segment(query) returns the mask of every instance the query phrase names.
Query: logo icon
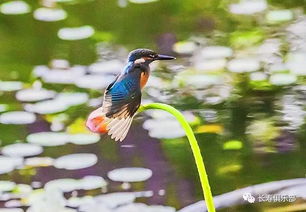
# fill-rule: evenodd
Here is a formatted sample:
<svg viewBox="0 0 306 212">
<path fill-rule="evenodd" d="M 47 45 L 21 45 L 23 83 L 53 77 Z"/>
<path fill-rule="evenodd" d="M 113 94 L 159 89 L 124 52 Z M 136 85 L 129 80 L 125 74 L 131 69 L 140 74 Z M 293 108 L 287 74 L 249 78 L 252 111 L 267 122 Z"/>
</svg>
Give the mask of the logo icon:
<svg viewBox="0 0 306 212">
<path fill-rule="evenodd" d="M 243 198 L 244 200 L 249 202 L 250 203 L 254 203 L 255 201 L 255 197 L 251 195 L 253 194 L 247 192 L 248 193 L 244 193 L 243 196 Z"/>
</svg>

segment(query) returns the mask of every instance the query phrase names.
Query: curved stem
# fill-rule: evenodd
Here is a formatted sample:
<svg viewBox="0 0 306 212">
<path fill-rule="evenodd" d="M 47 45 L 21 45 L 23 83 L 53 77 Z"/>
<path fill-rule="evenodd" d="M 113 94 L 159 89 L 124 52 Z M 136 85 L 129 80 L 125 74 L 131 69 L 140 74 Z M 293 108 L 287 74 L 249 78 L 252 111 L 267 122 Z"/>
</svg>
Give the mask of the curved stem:
<svg viewBox="0 0 306 212">
<path fill-rule="evenodd" d="M 166 111 L 173 115 L 179 122 L 185 131 L 191 147 L 195 161 L 200 179 L 203 192 L 208 212 L 215 212 L 215 208 L 214 205 L 213 198 L 210 187 L 209 182 L 201 152 L 194 134 L 191 127 L 190 126 L 180 111 L 169 105 L 160 103 L 149 103 L 151 104 L 143 105 L 141 106 L 138 111 L 139 112 L 150 109 L 158 109 Z"/>
</svg>

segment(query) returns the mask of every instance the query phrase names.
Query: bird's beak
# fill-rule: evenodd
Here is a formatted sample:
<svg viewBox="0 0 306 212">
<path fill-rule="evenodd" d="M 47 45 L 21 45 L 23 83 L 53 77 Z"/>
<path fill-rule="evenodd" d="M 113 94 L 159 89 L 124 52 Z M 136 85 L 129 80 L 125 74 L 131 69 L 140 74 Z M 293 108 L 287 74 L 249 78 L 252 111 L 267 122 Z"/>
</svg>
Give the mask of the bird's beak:
<svg viewBox="0 0 306 212">
<path fill-rule="evenodd" d="M 177 59 L 175 57 L 171 56 L 158 54 L 157 58 L 154 60 L 170 60 Z"/>
</svg>

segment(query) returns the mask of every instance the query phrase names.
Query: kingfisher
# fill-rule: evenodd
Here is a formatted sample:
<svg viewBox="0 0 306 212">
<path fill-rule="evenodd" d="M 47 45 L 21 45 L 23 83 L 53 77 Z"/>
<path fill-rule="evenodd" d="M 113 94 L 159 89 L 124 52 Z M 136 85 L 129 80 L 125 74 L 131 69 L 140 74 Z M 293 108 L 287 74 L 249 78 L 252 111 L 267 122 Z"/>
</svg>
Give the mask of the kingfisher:
<svg viewBox="0 0 306 212">
<path fill-rule="evenodd" d="M 130 52 L 128 57 L 128 61 L 125 67 L 121 73 L 117 75 L 114 81 L 108 85 L 104 93 L 103 105 L 89 114 L 86 125 L 90 131 L 97 133 L 106 134 L 110 135 L 115 141 L 123 141 L 127 134 L 131 125 L 133 119 L 141 103 L 141 92 L 148 80 L 150 73 L 150 63 L 157 60 L 170 60 L 175 59 L 175 57 L 159 54 L 149 49 L 137 49 Z"/>
</svg>

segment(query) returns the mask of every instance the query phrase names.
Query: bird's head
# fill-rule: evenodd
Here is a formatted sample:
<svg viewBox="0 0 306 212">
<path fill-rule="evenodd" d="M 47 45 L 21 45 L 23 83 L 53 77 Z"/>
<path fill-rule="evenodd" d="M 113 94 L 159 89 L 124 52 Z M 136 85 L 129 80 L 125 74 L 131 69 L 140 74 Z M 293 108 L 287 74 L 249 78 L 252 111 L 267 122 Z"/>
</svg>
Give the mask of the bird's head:
<svg viewBox="0 0 306 212">
<path fill-rule="evenodd" d="M 137 49 L 130 52 L 128 57 L 128 61 L 131 62 L 138 64 L 142 63 L 145 64 L 149 64 L 154 61 L 157 60 L 171 60 L 176 58 L 171 56 L 158 54 L 157 53 L 149 49 Z"/>
</svg>

